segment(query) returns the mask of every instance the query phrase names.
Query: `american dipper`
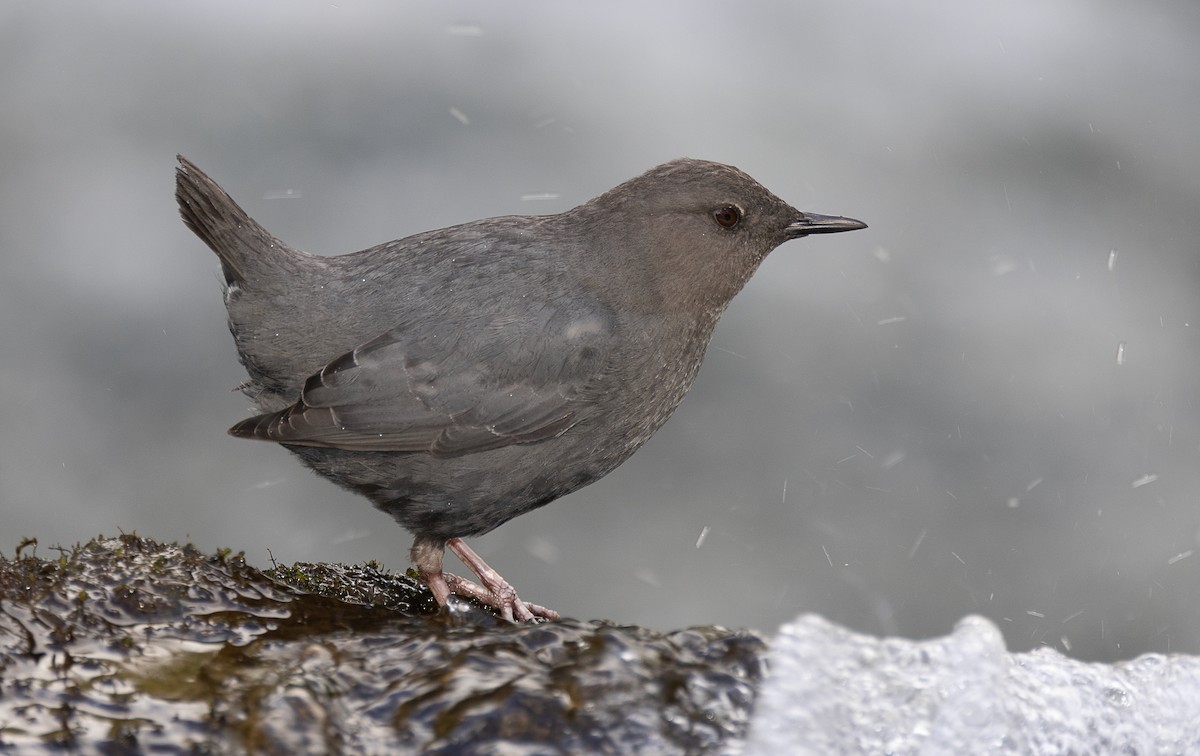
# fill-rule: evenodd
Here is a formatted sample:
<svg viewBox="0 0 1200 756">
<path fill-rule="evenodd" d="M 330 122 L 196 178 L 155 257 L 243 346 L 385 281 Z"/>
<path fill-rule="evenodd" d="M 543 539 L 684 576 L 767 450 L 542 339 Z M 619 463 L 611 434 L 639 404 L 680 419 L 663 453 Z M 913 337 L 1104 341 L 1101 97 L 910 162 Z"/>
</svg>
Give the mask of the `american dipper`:
<svg viewBox="0 0 1200 756">
<path fill-rule="evenodd" d="M 320 475 L 364 495 L 415 535 L 410 557 L 441 606 L 451 593 L 475 597 L 511 619 L 556 618 L 558 613 L 520 599 L 513 588 L 462 541 L 596 481 L 627 459 L 664 424 L 692 385 L 719 316 L 769 252 L 788 239 L 865 228 L 859 220 L 797 211 L 736 167 L 688 158 L 667 162 L 573 209 L 555 215 L 498 217 L 418 234 L 339 257 L 316 256 L 294 249 L 267 232 L 196 166 L 180 155 L 176 195 L 183 220 L 221 259 L 229 326 L 250 380 L 241 387 L 263 413 L 232 426 L 232 436 L 279 442 Z M 448 545 L 478 577 L 480 585 L 443 571 L 443 551 Z"/>
</svg>

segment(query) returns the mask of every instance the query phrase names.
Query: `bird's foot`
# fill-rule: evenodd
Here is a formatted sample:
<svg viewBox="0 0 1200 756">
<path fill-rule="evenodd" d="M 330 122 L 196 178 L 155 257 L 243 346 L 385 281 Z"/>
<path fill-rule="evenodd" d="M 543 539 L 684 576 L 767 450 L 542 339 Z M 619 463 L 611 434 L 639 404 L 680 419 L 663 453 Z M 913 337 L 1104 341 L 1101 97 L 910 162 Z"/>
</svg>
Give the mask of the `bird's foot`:
<svg viewBox="0 0 1200 756">
<path fill-rule="evenodd" d="M 538 617 L 550 619 L 559 619 L 558 613 L 545 607 L 521 600 L 510 584 L 503 580 L 499 583 L 481 585 L 451 573 L 443 573 L 451 593 L 460 596 L 472 598 L 487 606 L 494 608 L 508 621 L 531 621 Z"/>
<path fill-rule="evenodd" d="M 482 585 L 449 573 L 443 573 L 442 577 L 449 592 L 473 598 L 488 606 L 496 609 L 508 621 L 530 621 L 538 617 L 549 619 L 559 619 L 558 613 L 545 607 L 521 600 L 512 586 L 459 538 L 452 538 L 446 544 L 478 577 Z"/>
</svg>

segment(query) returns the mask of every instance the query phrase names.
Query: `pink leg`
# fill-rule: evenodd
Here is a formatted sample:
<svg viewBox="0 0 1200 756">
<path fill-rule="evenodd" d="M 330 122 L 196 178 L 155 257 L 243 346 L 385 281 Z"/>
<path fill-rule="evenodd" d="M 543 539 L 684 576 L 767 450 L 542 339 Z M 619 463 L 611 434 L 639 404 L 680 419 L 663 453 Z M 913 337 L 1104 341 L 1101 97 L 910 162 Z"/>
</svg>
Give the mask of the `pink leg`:
<svg viewBox="0 0 1200 756">
<path fill-rule="evenodd" d="M 421 577 L 429 586 L 439 604 L 444 606 L 450 593 L 474 598 L 485 605 L 497 609 L 506 620 L 528 621 L 538 617 L 559 619 L 558 613 L 539 605 L 522 601 L 518 596 L 515 589 L 459 538 L 453 538 L 443 545 L 427 541 L 417 540 L 412 548 L 412 558 Z M 463 563 L 479 577 L 482 586 L 442 570 L 442 563 L 445 545 L 450 547 Z"/>
<path fill-rule="evenodd" d="M 435 542 L 416 540 L 412 548 L 410 558 L 417 568 L 420 577 L 429 587 L 440 607 L 445 605 L 450 593 L 443 567 L 444 545 Z"/>
</svg>

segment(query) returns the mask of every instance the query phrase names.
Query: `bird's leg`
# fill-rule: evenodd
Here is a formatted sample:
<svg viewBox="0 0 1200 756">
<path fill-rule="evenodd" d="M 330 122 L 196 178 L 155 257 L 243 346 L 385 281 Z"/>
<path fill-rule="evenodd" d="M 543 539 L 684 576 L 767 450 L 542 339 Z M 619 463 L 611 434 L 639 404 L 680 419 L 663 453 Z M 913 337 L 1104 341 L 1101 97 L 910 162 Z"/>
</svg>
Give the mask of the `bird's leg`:
<svg viewBox="0 0 1200 756">
<path fill-rule="evenodd" d="M 410 553 L 410 558 L 416 567 L 421 580 L 427 584 L 439 606 L 445 606 L 450 593 L 443 567 L 444 544 L 435 541 L 418 539 L 414 543 Z"/>
<path fill-rule="evenodd" d="M 509 621 L 530 621 L 536 617 L 559 619 L 558 613 L 545 607 L 522 601 L 518 596 L 515 589 L 459 538 L 453 538 L 444 544 L 418 539 L 413 545 L 411 557 L 421 577 L 429 586 L 439 604 L 444 606 L 450 593 L 473 598 L 498 611 Z M 443 549 L 447 545 L 479 578 L 482 586 L 442 570 Z"/>
</svg>

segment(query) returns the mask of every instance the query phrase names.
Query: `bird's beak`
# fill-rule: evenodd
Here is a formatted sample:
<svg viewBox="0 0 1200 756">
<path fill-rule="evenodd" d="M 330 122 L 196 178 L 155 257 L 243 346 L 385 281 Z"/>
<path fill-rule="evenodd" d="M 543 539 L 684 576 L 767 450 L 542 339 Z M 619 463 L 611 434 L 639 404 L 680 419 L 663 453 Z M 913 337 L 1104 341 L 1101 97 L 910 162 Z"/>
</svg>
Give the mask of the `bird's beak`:
<svg viewBox="0 0 1200 756">
<path fill-rule="evenodd" d="M 788 239 L 798 238 L 812 234 L 822 234 L 843 232 L 866 228 L 867 224 L 855 219 L 846 217 L 822 215 L 814 213 L 802 213 L 801 218 L 788 225 L 785 229 L 785 234 Z"/>
</svg>

